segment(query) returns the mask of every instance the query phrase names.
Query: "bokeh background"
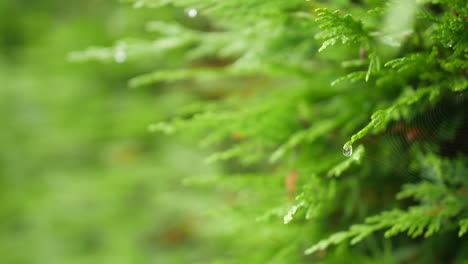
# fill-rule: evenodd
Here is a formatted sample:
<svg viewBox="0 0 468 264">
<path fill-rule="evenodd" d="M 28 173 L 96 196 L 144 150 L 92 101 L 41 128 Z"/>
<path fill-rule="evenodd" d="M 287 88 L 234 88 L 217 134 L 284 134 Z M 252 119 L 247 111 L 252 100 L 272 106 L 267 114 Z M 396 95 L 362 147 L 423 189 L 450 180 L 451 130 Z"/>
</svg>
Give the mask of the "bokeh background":
<svg viewBox="0 0 468 264">
<path fill-rule="evenodd" d="M 0 264 L 8 264 L 241 263 L 467 263 L 467 237 L 460 237 L 467 226 L 466 165 L 466 69 L 464 65 L 466 10 L 463 0 L 423 1 L 338 0 L 332 1 L 210 1 L 184 0 L 177 9 L 175 1 L 95 0 L 69 1 L 47 0 L 2 0 L 0 6 Z M 424 227 L 442 231 L 428 238 L 411 238 L 398 232 L 422 232 Z M 410 182 L 415 190 L 412 200 L 395 198 Z M 424 11 L 437 17 L 431 22 L 416 18 L 416 13 Z M 366 138 L 361 132 L 373 115 L 373 130 Z M 355 153 L 341 150 L 351 136 Z M 369 216 L 383 226 L 352 225 L 366 222 Z M 397 231 L 392 238 L 385 238 L 385 229 L 394 227 Z M 353 237 L 361 242 L 354 246 L 342 240 Z M 350 16 L 330 12 L 320 7 L 342 10 Z M 436 189 L 426 188 L 425 182 L 437 183 Z M 454 209 L 445 216 L 444 206 Z"/>
<path fill-rule="evenodd" d="M 203 214 L 221 204 L 215 190 L 185 188 L 182 179 L 188 175 L 213 173 L 218 169 L 203 162 L 205 155 L 188 139 L 169 137 L 159 137 L 149 133 L 147 127 L 152 122 L 172 115 L 179 106 L 194 100 L 194 96 L 186 92 L 128 88 L 127 81 L 137 73 L 148 71 L 156 64 L 151 58 L 136 61 L 71 63 L 68 59 L 70 52 L 82 50 L 94 45 L 112 45 L 118 39 L 125 37 L 137 37 L 145 34 L 143 23 L 153 16 L 184 19 L 184 11 L 135 9 L 128 4 L 111 1 L 6 0 L 0 2 L 0 116 L 1 123 L 0 136 L 0 262 L 5 264 L 48 263 L 100 263 L 195 263 L 216 254 L 222 254 L 222 245 L 212 242 L 220 227 L 200 222 L 208 220 Z"/>
</svg>

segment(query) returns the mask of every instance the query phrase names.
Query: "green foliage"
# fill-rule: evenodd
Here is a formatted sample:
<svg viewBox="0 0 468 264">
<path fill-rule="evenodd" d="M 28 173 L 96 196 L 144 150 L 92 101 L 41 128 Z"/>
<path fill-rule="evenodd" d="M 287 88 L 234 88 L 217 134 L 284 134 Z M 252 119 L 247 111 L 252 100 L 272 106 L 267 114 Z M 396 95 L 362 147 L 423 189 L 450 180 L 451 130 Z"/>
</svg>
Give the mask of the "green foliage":
<svg viewBox="0 0 468 264">
<path fill-rule="evenodd" d="M 131 228 L 132 224 L 161 232 L 156 242 L 143 242 L 144 251 L 116 242 L 114 249 L 87 255 L 93 263 L 113 263 L 121 248 L 131 248 L 128 259 L 119 261 L 176 263 L 465 263 L 468 259 L 468 194 L 467 100 L 468 3 L 462 0 L 381 1 L 369 0 L 300 1 L 136 0 L 131 2 L 137 15 L 132 28 L 111 38 L 116 40 L 114 46 L 103 40 L 76 45 L 67 58 L 79 64 L 93 65 L 90 75 L 106 72 L 112 81 L 99 94 L 99 79 L 95 80 L 88 99 L 79 88 L 70 88 L 80 97 L 99 105 L 109 99 L 132 105 L 114 115 L 97 111 L 85 112 L 94 122 L 82 125 L 88 133 L 67 133 L 62 141 L 97 141 L 106 146 L 122 136 L 144 149 L 137 163 L 124 168 L 114 164 L 94 165 L 94 160 L 84 162 L 79 177 L 87 172 L 98 179 L 101 171 L 107 176 L 101 181 L 87 180 L 84 186 L 144 186 L 148 189 L 141 210 L 130 211 L 138 220 L 123 216 L 128 207 L 113 206 L 117 213 L 103 216 L 102 225 L 112 223 L 124 229 L 134 245 L 145 239 L 134 233 L 155 236 L 153 231 Z M 113 187 L 103 187 L 94 192 L 98 200 L 126 203 L 126 195 L 110 194 Z M 79 114 L 61 115 L 60 120 L 79 120 Z M 42 144 L 24 143 L 27 149 L 44 149 Z M 55 171 L 57 175 L 76 167 L 59 166 Z M 54 111 L 58 112 L 60 99 L 51 96 Z M 130 88 L 112 90 L 109 86 L 122 86 L 123 79 Z M 108 241 L 113 240 L 99 232 L 89 232 Z M 140 175 L 136 181 L 124 180 L 128 175 Z M 155 220 L 146 211 L 162 212 Z M 48 194 L 58 191 L 46 191 L 42 199 L 52 201 Z M 79 225 L 82 230 L 89 231 L 93 224 Z M 196 153 L 182 142 L 201 148 Z M 38 134 L 59 133 L 60 129 L 52 129 Z M 21 203 L 18 210 L 34 211 Z M 181 224 L 172 226 L 174 214 Z M 71 232 L 71 238 L 80 237 L 81 232 Z M 73 75 L 69 80 L 81 79 L 82 74 Z M 42 155 L 30 153 L 31 160 Z M 210 165 L 202 164 L 201 154 Z M 50 170 L 41 173 L 46 180 Z M 91 147 L 88 153 L 102 149 Z M 102 64 L 87 62 L 97 60 Z"/>
<path fill-rule="evenodd" d="M 204 100 L 196 107 L 150 126 L 150 131 L 179 132 L 199 138 L 202 146 L 218 150 L 206 160 L 221 163 L 229 176 L 216 177 L 206 185 L 218 185 L 225 178 L 237 178 L 245 184 L 237 190 L 246 192 L 253 180 L 242 176 L 245 170 L 262 172 L 272 183 L 284 178 L 284 186 L 258 187 L 256 196 L 274 197 L 283 190 L 284 198 L 265 201 L 256 197 L 239 205 L 247 229 L 258 225 L 249 223 L 248 218 L 261 219 L 261 225 L 273 224 L 269 232 L 279 230 L 275 219 L 282 219 L 298 242 L 278 241 L 277 247 L 284 249 L 282 256 L 287 263 L 302 262 L 295 259 L 298 250 L 311 243 L 305 254 L 325 252 L 330 245 L 340 245 L 349 238 L 352 245 L 368 241 L 368 236 L 383 242 L 403 232 L 412 238 L 423 235 L 426 239 L 403 242 L 393 239 L 396 252 L 407 247 L 416 247 L 425 250 L 433 237 L 456 232 L 461 236 L 466 232 L 467 200 L 465 127 L 467 122 L 465 97 L 467 60 L 467 5 L 461 1 L 389 1 L 383 4 L 378 1 L 332 1 L 329 7 L 315 1 L 234 1 L 187 1 L 179 1 L 173 6 L 186 10 L 190 20 L 203 22 L 195 27 L 185 20 L 169 22 L 151 22 L 147 27 L 161 33 L 153 43 L 170 43 L 162 52 L 172 52 L 171 59 L 181 64 L 171 68 L 164 68 L 133 78 L 129 86 L 181 86 L 198 95 L 211 94 L 217 101 Z M 333 263 L 334 255 L 365 254 L 365 249 L 344 247 L 326 257 L 314 256 L 325 263 Z M 244 256 L 241 262 L 266 263 L 275 259 L 262 254 L 271 250 L 267 247 L 251 258 Z M 134 6 L 158 8 L 173 4 L 167 1 L 137 1 Z M 458 255 L 467 245 L 460 240 L 461 246 L 452 253 L 452 260 L 463 261 L 463 255 Z M 363 222 L 325 238 L 326 234 L 347 226 L 356 221 Z M 77 53 L 77 58 L 101 58 L 90 52 Z M 378 251 L 379 242 L 372 246 L 374 259 L 384 258 Z M 390 262 L 396 263 L 402 259 L 390 251 Z M 345 137 L 351 137 L 344 145 L 342 155 L 339 146 Z M 234 253 L 228 262 L 242 257 Z M 243 247 L 233 247 L 232 252 L 241 252 Z M 426 258 L 420 258 L 420 263 L 428 263 Z"/>
<path fill-rule="evenodd" d="M 320 8 L 315 10 L 317 13 L 317 17 L 316 22 L 322 24 L 318 27 L 321 29 L 317 37 L 320 39 L 326 39 L 319 49 L 319 53 L 328 47 L 335 45 L 339 39 L 344 44 L 358 44 L 362 42 L 369 42 L 370 37 L 368 31 L 365 30 L 361 21 L 353 19 L 349 14 L 342 16 L 341 11 L 337 10 L 332 12 L 325 8 Z M 368 44 L 366 48 L 370 48 Z"/>
<path fill-rule="evenodd" d="M 403 199 L 412 198 L 420 204 L 411 207 L 406 210 L 395 209 L 381 213 L 378 215 L 366 218 L 365 224 L 360 224 L 354 225 L 347 231 L 339 232 L 320 242 L 305 251 L 308 255 L 319 250 L 323 250 L 331 245 L 341 243 L 347 239 L 351 239 L 351 244 L 356 244 L 371 234 L 381 229 L 389 229 L 384 233 L 386 237 L 390 237 L 402 232 L 406 232 L 410 236 L 414 238 L 421 235 L 428 237 L 441 230 L 441 225 L 451 221 L 458 222 L 454 219 L 460 218 L 460 213 L 467 211 L 466 194 L 460 192 L 460 190 L 452 187 L 449 185 L 466 182 L 465 178 L 468 172 L 466 165 L 459 164 L 454 166 L 449 160 L 440 160 L 434 156 L 429 156 L 421 160 L 422 164 L 417 164 L 423 168 L 429 168 L 433 172 L 428 172 L 422 175 L 427 179 L 415 184 L 407 184 L 403 186 L 403 190 L 396 195 L 397 199 Z M 465 222 L 462 218 L 459 222 L 460 227 L 459 236 L 462 236 L 466 231 Z M 448 169 L 442 171 L 442 166 Z"/>
</svg>

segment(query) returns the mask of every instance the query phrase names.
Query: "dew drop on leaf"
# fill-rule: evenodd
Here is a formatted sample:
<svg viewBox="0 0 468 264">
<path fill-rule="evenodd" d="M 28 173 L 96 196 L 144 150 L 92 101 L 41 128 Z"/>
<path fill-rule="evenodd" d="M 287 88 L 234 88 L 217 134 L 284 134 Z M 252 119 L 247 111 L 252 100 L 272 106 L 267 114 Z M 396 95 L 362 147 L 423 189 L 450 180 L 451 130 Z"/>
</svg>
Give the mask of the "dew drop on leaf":
<svg viewBox="0 0 468 264">
<path fill-rule="evenodd" d="M 192 18 L 196 17 L 198 14 L 198 13 L 197 9 L 193 8 L 191 8 L 186 11 L 186 12 L 189 17 Z"/>
<path fill-rule="evenodd" d="M 125 51 L 124 50 L 120 50 L 116 52 L 114 56 L 114 60 L 118 63 L 123 63 L 126 59 L 127 55 Z"/>
<path fill-rule="evenodd" d="M 351 156 L 353 151 L 352 146 L 347 146 L 349 147 L 343 148 L 343 155 L 347 157 Z"/>
</svg>

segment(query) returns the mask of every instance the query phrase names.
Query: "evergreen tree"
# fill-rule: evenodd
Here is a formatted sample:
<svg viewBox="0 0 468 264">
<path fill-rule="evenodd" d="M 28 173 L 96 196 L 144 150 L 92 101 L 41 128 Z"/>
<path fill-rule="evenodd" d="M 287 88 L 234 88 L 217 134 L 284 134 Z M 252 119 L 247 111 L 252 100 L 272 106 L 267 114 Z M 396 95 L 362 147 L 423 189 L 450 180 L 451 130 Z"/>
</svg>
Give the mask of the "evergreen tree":
<svg viewBox="0 0 468 264">
<path fill-rule="evenodd" d="M 468 246 L 465 234 L 468 228 L 467 107 L 466 103 L 468 34 L 468 3 L 463 0 L 387 1 L 195 1 L 189 0 L 173 1 L 139 0 L 134 3 L 135 7 L 159 8 L 168 6 L 185 11 L 187 17 L 165 21 L 149 21 L 146 29 L 157 34 L 156 38 L 108 48 L 94 48 L 71 56 L 76 59 L 111 58 L 123 50 L 129 57 L 155 54 L 160 61 L 170 61 L 177 65 L 158 68 L 153 72 L 134 77 L 128 84 L 132 87 L 179 87 L 202 98 L 198 103 L 177 110 L 179 114 L 151 125 L 149 129 L 170 134 L 179 131 L 199 139 L 202 146 L 208 146 L 216 151 L 207 161 L 224 163 L 225 176 L 192 176 L 186 182 L 204 186 L 219 186 L 235 193 L 226 212 L 220 218 L 235 229 L 222 260 L 231 263 L 300 263 L 315 260 L 325 263 L 387 262 L 392 263 L 463 263 L 467 260 Z"/>
<path fill-rule="evenodd" d="M 144 107 L 134 106 L 134 113 L 119 121 L 111 118 L 116 129 L 135 135 L 135 127 L 127 128 L 137 116 L 139 124 L 148 120 L 146 100 L 159 93 L 154 105 L 168 110 L 157 112 L 155 121 L 148 128 L 157 142 L 144 138 L 139 141 L 149 151 L 135 167 L 125 165 L 124 170 L 136 169 L 142 180 L 131 183 L 146 186 L 141 211 L 162 209 L 158 226 L 168 226 L 157 238 L 166 242 L 147 249 L 162 254 L 148 260 L 143 253 L 131 250 L 139 238 L 131 231 L 124 232 L 131 242 L 117 242 L 99 232 L 82 237 L 83 233 L 70 231 L 70 236 L 94 241 L 96 234 L 106 237 L 105 241 L 114 248 L 97 255 L 90 263 L 128 261 L 168 263 L 466 263 L 468 259 L 468 112 L 466 95 L 468 68 L 468 4 L 466 0 L 337 0 L 329 1 L 269 0 L 134 0 L 130 4 L 149 15 L 140 15 L 138 21 L 144 20 L 147 32 L 129 33 L 111 46 L 97 46 L 69 54 L 69 60 L 77 62 L 96 60 L 114 63 L 108 73 L 126 66 L 123 76 L 141 72 L 128 80 L 128 86 L 141 96 L 137 100 L 146 102 Z M 197 166 L 198 160 L 189 154 L 177 155 L 167 149 L 153 154 L 156 148 L 165 148 L 165 141 L 196 142 L 216 169 L 212 170 Z M 147 225 L 151 218 L 139 211 L 138 222 L 117 207 L 109 207 L 117 212 L 103 217 L 102 224 L 115 223 L 115 230 L 131 230 L 132 223 Z M 129 182 L 113 169 L 123 169 L 114 164 L 102 166 L 113 181 L 102 180 L 102 186 L 111 183 L 127 187 Z M 148 177 L 151 163 L 174 163 L 175 169 L 160 169 L 161 178 Z M 194 195 L 168 191 L 181 174 L 188 175 L 182 182 Z M 197 214 L 177 224 L 170 215 L 172 207 Z M 125 189 L 121 195 L 110 195 L 112 201 L 127 202 Z M 124 249 L 130 250 L 126 259 L 120 259 L 117 254 Z M 102 137 L 112 143 L 112 133 L 106 130 Z M 148 191 L 154 191 L 158 197 L 154 203 Z M 83 229 L 89 231 L 93 224 L 91 219 Z M 105 118 L 93 125 L 98 130 Z M 140 73 L 150 67 L 152 72 Z"/>
</svg>

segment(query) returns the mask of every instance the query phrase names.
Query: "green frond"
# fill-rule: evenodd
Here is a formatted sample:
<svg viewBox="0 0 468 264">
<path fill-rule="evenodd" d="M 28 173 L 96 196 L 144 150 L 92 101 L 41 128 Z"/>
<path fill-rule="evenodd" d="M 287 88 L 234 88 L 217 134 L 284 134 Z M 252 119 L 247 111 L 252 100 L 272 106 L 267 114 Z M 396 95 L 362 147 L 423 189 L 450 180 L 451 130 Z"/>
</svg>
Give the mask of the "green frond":
<svg viewBox="0 0 468 264">
<path fill-rule="evenodd" d="M 362 22 L 354 18 L 350 14 L 344 15 L 340 10 L 331 11 L 325 8 L 320 8 L 315 10 L 317 17 L 316 22 L 320 23 L 319 27 L 321 30 L 316 37 L 320 39 L 326 39 L 318 51 L 320 52 L 331 46 L 335 45 L 337 41 L 341 41 L 342 44 L 357 44 L 364 43 L 369 46 L 370 36 Z"/>
</svg>

